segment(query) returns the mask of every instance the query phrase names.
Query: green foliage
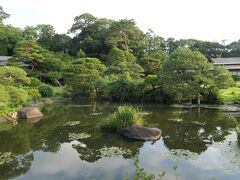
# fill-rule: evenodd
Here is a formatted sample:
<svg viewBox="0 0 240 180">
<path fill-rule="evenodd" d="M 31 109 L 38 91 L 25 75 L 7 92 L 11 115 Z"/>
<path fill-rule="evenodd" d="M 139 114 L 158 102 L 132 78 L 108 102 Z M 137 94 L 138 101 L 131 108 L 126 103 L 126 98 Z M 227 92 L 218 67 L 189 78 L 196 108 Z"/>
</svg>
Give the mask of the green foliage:
<svg viewBox="0 0 240 180">
<path fill-rule="evenodd" d="M 27 104 L 28 96 L 28 95 L 27 91 L 21 88 L 16 87 L 12 86 L 8 86 L 9 98 L 10 96 L 9 106 L 12 108 L 17 108 L 23 106 Z"/>
<path fill-rule="evenodd" d="M 38 88 L 40 86 L 41 82 L 40 80 L 34 77 L 30 77 L 30 82 L 29 86 L 33 88 Z"/>
<path fill-rule="evenodd" d="M 222 100 L 224 102 L 235 102 L 240 101 L 240 88 L 234 87 L 231 88 L 223 89 L 219 91 L 219 96 Z"/>
<path fill-rule="evenodd" d="M 171 54 L 169 59 L 164 65 L 162 74 L 160 74 L 160 78 L 162 82 L 164 91 L 169 94 L 177 97 L 180 102 L 183 97 L 190 99 L 197 97 L 200 104 L 200 94 L 203 95 L 203 94 L 213 90 L 216 86 L 214 79 L 213 73 L 211 72 L 212 66 L 204 56 L 199 52 L 192 51 L 188 49 L 180 49 Z"/>
<path fill-rule="evenodd" d="M 107 75 L 111 77 L 127 74 L 131 77 L 134 78 L 140 78 L 144 70 L 143 70 L 141 66 L 136 63 L 136 58 L 132 53 L 128 51 L 124 51 L 116 47 L 113 47 L 107 56 L 107 62 L 109 66 L 106 72 Z"/>
<path fill-rule="evenodd" d="M 156 85 L 157 87 L 159 83 L 158 82 L 158 76 L 156 75 L 149 75 L 145 77 L 144 80 L 145 87 L 148 88 L 150 85 L 150 88 L 155 89 L 156 87 Z"/>
<path fill-rule="evenodd" d="M 66 79 L 66 83 L 70 86 L 71 86 L 75 95 L 84 95 L 90 97 L 96 97 L 97 89 L 97 81 L 98 79 L 106 69 L 105 65 L 101 63 L 99 59 L 95 58 L 81 58 L 77 60 L 76 60 L 64 70 L 67 72 L 65 73 Z"/>
<path fill-rule="evenodd" d="M 43 84 L 39 86 L 38 90 L 42 97 L 51 97 L 53 94 L 53 88 L 52 87 L 48 85 Z"/>
<path fill-rule="evenodd" d="M 50 49 L 51 48 L 51 44 L 53 40 L 53 38 L 55 34 L 55 30 L 53 26 L 48 24 L 40 24 L 36 26 L 36 30 L 38 34 L 38 36 L 39 36 L 37 41 L 39 44 L 47 49 Z"/>
<path fill-rule="evenodd" d="M 86 55 L 82 49 L 78 49 L 80 50 L 78 51 L 76 56 L 78 57 L 76 58 L 85 58 L 86 56 Z"/>
<path fill-rule="evenodd" d="M 129 101 L 133 96 L 134 90 L 134 82 L 129 77 L 125 76 L 121 76 L 120 78 L 114 81 L 109 84 L 109 93 L 112 97 L 114 99 L 121 102 L 125 101 Z"/>
<path fill-rule="evenodd" d="M 39 89 L 27 89 L 28 97 L 31 101 L 35 101 L 36 103 L 36 101 L 41 99 L 41 95 L 39 91 L 37 90 Z"/>
<path fill-rule="evenodd" d="M 1 19 L 0 22 L 0 55 L 7 56 L 5 55 L 9 56 L 13 55 L 13 51 L 17 43 L 23 39 L 21 31 L 19 28 L 16 28 L 10 25 L 4 26 L 5 25 L 1 25 Z"/>
<path fill-rule="evenodd" d="M 0 84 L 0 103 L 8 104 L 9 100 L 9 95 L 6 87 Z"/>
<path fill-rule="evenodd" d="M 19 67 L 3 66 L 5 67 L 0 67 L 0 84 L 8 85 L 23 86 L 29 84 L 30 82 L 29 77 L 28 79 L 27 74 L 23 69 L 17 68 Z"/>
<path fill-rule="evenodd" d="M 240 75 L 239 74 L 236 74 L 232 75 L 232 77 L 234 80 L 235 81 L 240 81 Z"/>
<path fill-rule="evenodd" d="M 45 58 L 44 59 L 43 52 L 45 51 L 36 41 L 30 40 L 25 40 L 20 42 L 16 45 L 16 46 L 14 50 L 14 55 L 19 58 L 22 58 L 25 62 L 27 64 L 33 69 L 39 65 L 39 63 L 43 62 Z"/>
<path fill-rule="evenodd" d="M 10 15 L 4 11 L 2 6 L 0 6 L 0 24 L 2 24 L 4 19 L 6 19 L 10 17 Z"/>
<path fill-rule="evenodd" d="M 236 84 L 231 76 L 230 72 L 226 69 L 223 67 L 218 66 L 214 66 L 213 73 L 215 83 L 217 88 L 219 89 L 223 89 L 235 86 Z"/>
<path fill-rule="evenodd" d="M 134 163 L 135 168 L 134 175 L 132 179 L 135 180 L 162 180 L 165 175 L 166 175 L 166 171 L 163 171 L 156 176 L 154 174 L 150 173 L 147 172 L 144 168 L 139 166 L 139 162 L 138 158 L 135 158 Z M 129 180 L 129 176 L 127 172 L 126 174 L 125 174 L 123 179 L 125 180 Z"/>
<path fill-rule="evenodd" d="M 145 56 L 140 62 L 140 64 L 143 68 L 144 69 L 144 73 L 147 75 L 153 74 L 157 74 L 157 72 L 159 72 L 161 68 L 161 60 L 159 59 L 154 58 L 149 56 Z"/>
<path fill-rule="evenodd" d="M 118 131 L 126 127 L 128 127 L 134 124 L 141 125 L 143 124 L 143 120 L 141 114 L 140 116 L 139 110 L 131 106 L 126 106 L 119 106 L 116 111 L 101 122 L 100 127 L 102 129 L 107 129 L 111 130 Z"/>
<path fill-rule="evenodd" d="M 23 33 L 22 31 L 24 39 L 28 40 L 32 40 L 36 41 L 39 37 L 39 36 L 35 27 L 26 26 L 23 31 Z"/>
<path fill-rule="evenodd" d="M 116 47 L 115 47 L 111 49 L 107 56 L 107 62 L 112 65 L 118 64 L 118 63 L 122 62 L 127 61 L 127 59 L 125 55 L 124 51 L 123 51 Z"/>
</svg>

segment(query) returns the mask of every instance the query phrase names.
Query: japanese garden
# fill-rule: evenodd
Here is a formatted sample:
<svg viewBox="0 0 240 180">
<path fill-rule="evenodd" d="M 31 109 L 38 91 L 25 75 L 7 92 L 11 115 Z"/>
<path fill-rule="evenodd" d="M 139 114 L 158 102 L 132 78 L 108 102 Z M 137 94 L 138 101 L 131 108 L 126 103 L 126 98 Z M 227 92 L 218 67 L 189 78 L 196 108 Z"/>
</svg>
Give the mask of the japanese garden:
<svg viewBox="0 0 240 180">
<path fill-rule="evenodd" d="M 178 39 L 161 37 L 152 30 L 143 31 L 133 19 L 122 19 L 116 20 L 105 17 L 98 17 L 93 14 L 85 13 L 77 15 L 66 33 L 59 35 L 52 24 L 41 24 L 20 28 L 4 22 L 12 16 L 0 5 L 0 179 L 132 179 L 136 180 L 143 179 L 240 179 L 240 69 L 234 68 L 228 68 L 223 64 L 230 59 L 235 62 L 229 62 L 228 66 L 235 66 L 238 58 L 240 63 L 240 39 L 228 44 L 217 42 L 194 39 Z M 221 65 L 219 59 L 224 60 Z"/>
</svg>

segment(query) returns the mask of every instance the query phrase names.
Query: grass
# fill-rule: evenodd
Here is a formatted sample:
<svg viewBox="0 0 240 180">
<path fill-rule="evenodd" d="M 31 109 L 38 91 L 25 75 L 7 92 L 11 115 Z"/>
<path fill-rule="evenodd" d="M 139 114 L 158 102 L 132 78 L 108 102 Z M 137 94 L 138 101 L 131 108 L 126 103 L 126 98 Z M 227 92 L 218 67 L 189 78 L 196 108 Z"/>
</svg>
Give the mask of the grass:
<svg viewBox="0 0 240 180">
<path fill-rule="evenodd" d="M 143 124 L 143 119 L 138 109 L 134 108 L 135 107 L 124 105 L 126 106 L 119 106 L 115 112 L 110 115 L 100 123 L 100 128 L 104 130 L 109 130 L 118 131 L 126 127 L 128 127 L 134 124 L 141 125 Z"/>
<path fill-rule="evenodd" d="M 51 86 L 53 89 L 53 96 L 58 98 L 69 97 L 71 95 L 70 92 L 69 93 L 65 86 L 60 87 L 52 86 Z"/>
<path fill-rule="evenodd" d="M 233 88 L 223 89 L 219 91 L 219 95 L 223 102 L 230 102 L 239 101 L 240 99 L 240 88 L 236 87 L 231 87 Z"/>
</svg>

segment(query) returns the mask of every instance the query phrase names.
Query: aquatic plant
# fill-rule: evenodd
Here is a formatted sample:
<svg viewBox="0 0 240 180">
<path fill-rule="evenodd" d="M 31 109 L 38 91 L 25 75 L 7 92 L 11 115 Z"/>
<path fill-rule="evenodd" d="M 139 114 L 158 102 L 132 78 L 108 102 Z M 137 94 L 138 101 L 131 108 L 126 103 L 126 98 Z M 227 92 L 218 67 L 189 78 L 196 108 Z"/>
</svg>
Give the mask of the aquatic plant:
<svg viewBox="0 0 240 180">
<path fill-rule="evenodd" d="M 62 125 L 65 126 L 74 126 L 80 124 L 80 121 L 69 121 L 64 124 Z"/>
<path fill-rule="evenodd" d="M 90 137 L 92 136 L 88 134 L 84 132 L 84 133 L 77 134 L 75 133 L 70 133 L 69 136 L 69 140 L 76 140 L 85 139 Z"/>
<path fill-rule="evenodd" d="M 113 147 L 104 147 L 99 150 L 101 155 L 99 156 L 101 157 L 105 157 L 118 156 L 122 157 L 127 156 L 132 154 L 132 151 L 128 149 L 124 149 L 119 147 L 111 146 Z"/>
<path fill-rule="evenodd" d="M 175 161 L 176 160 L 186 160 L 190 159 L 195 160 L 197 159 L 199 155 L 197 153 L 189 151 L 190 150 L 180 149 L 171 149 L 171 150 L 164 152 L 160 153 L 160 156 L 163 157 L 167 157 L 167 158 Z"/>
<path fill-rule="evenodd" d="M 126 106 L 119 106 L 115 112 L 107 117 L 107 118 L 100 123 L 100 128 L 103 129 L 107 129 L 111 130 L 118 131 L 126 127 L 128 127 L 134 124 L 141 125 L 143 124 L 143 119 L 138 109 L 134 108 L 135 107 L 124 105 Z"/>
<path fill-rule="evenodd" d="M 179 123 L 183 122 L 183 119 L 181 118 L 169 118 L 171 119 L 167 119 L 171 122 L 179 122 Z"/>
<path fill-rule="evenodd" d="M 145 170 L 145 168 L 139 166 L 139 162 L 138 158 L 139 157 L 135 158 L 134 163 L 135 169 L 134 174 L 132 178 L 129 178 L 129 173 L 127 172 L 125 172 L 123 179 L 126 180 L 131 180 L 129 179 L 138 180 L 162 180 L 165 175 L 166 175 L 166 171 L 164 170 L 162 171 L 157 175 L 152 174 Z"/>
</svg>

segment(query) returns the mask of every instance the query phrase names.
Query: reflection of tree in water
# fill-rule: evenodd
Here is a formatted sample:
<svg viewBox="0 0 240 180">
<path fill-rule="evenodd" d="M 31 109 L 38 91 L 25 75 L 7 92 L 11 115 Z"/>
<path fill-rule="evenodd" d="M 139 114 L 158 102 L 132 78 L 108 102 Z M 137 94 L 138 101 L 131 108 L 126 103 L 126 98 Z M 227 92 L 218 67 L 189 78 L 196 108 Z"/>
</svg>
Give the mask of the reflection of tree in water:
<svg viewBox="0 0 240 180">
<path fill-rule="evenodd" d="M 4 162 L 5 163 L 0 163 L 0 179 L 7 179 L 16 177 L 22 174 L 24 174 L 30 169 L 32 160 L 33 160 L 33 155 L 30 151 L 30 142 L 29 138 L 28 133 L 31 127 L 31 125 L 20 124 L 16 126 L 13 126 L 10 130 L 6 131 L 0 131 L 0 161 Z"/>
<path fill-rule="evenodd" d="M 27 172 L 28 172 L 31 166 L 31 164 L 33 160 L 33 154 L 31 153 L 25 153 L 27 154 L 19 155 L 9 154 L 11 155 L 5 158 L 8 158 L 8 162 L 1 165 L 0 166 L 0 179 L 7 179 L 16 177 L 26 173 Z M 2 158 L 0 161 L 2 160 L 5 161 Z"/>
<path fill-rule="evenodd" d="M 185 113 L 173 113 L 168 117 L 180 118 L 184 121 L 177 123 L 178 122 L 166 123 L 163 129 L 163 139 L 166 146 L 170 149 L 182 149 L 189 150 L 192 152 L 200 153 L 205 151 L 209 145 L 215 142 L 223 141 L 225 138 L 225 136 L 229 134 L 229 128 L 234 128 L 236 125 L 236 120 L 233 118 L 226 118 L 223 113 L 219 111 L 213 111 L 212 109 L 210 114 L 207 110 L 202 110 L 200 114 L 198 109 L 193 109 Z"/>
<path fill-rule="evenodd" d="M 120 156 L 118 157 L 126 158 L 130 158 L 134 156 L 139 154 L 140 149 L 143 145 L 144 143 L 140 141 L 128 141 L 123 138 L 118 134 L 114 133 L 99 133 L 99 135 L 92 137 L 94 138 L 89 138 L 81 140 L 81 142 L 86 146 L 78 145 L 78 142 L 74 147 L 77 151 L 79 154 L 80 159 L 83 160 L 90 162 L 94 162 L 103 157 Z"/>
<path fill-rule="evenodd" d="M 92 125 L 91 121 L 84 119 L 87 121 L 76 125 L 68 127 L 64 126 L 60 126 L 52 131 L 47 137 L 46 135 L 45 144 L 47 148 L 60 145 L 65 142 L 71 142 L 73 139 L 68 136 L 74 134 L 77 136 L 83 134 L 90 135 L 90 137 L 76 139 L 74 142 L 73 148 L 76 149 L 79 154 L 80 159 L 90 162 L 94 162 L 103 157 L 104 153 L 108 152 L 113 155 L 118 155 L 124 158 L 130 158 L 131 156 L 139 153 L 139 149 L 143 146 L 144 143 L 140 141 L 129 141 L 125 139 L 118 133 L 102 132 L 94 126 Z"/>
<path fill-rule="evenodd" d="M 45 121 L 44 119 L 40 121 L 35 124 L 27 124 L 23 122 L 16 125 L 8 125 L 9 127 L 8 129 L 0 127 L 0 161 L 5 163 L 0 164 L 0 179 L 6 179 L 13 178 L 22 174 L 24 174 L 31 168 L 31 163 L 34 159 L 33 155 L 30 151 L 40 150 L 44 149 L 44 140 L 47 134 L 61 124 L 62 119 L 55 118 L 54 120 L 50 121 L 49 120 Z M 56 113 L 50 114 L 50 116 L 54 116 L 58 117 L 62 115 L 61 110 Z M 64 107 L 62 110 L 64 111 Z"/>
<path fill-rule="evenodd" d="M 34 156 L 29 152 L 35 151 L 54 152 L 59 151 L 61 144 L 72 141 L 69 137 L 70 133 L 80 134 L 85 133 L 91 135 L 91 137 L 75 140 L 73 147 L 78 153 L 81 160 L 90 162 L 94 162 L 103 157 L 110 156 L 119 156 L 123 158 L 131 158 L 139 153 L 140 149 L 144 143 L 140 141 L 130 141 L 123 138 L 118 133 L 102 132 L 97 129 L 97 124 L 113 110 L 113 106 L 108 104 L 94 105 L 86 107 L 73 107 L 72 104 L 62 104 L 51 108 L 40 121 L 34 124 L 19 123 L 19 124 L 6 131 L 0 131 L 0 152 L 4 153 L 11 152 L 11 157 L 3 156 L 11 160 L 0 166 L 0 170 L 1 174 L 0 179 L 8 179 L 26 173 L 29 169 Z M 188 110 L 183 113 L 179 113 L 176 109 L 163 108 L 159 112 L 159 108 L 154 109 L 152 105 L 143 110 L 153 113 L 146 117 L 147 125 L 158 127 L 162 130 L 164 143 L 170 149 L 185 149 L 193 152 L 200 153 L 207 149 L 207 144 L 217 141 L 222 141 L 228 133 L 228 128 L 234 126 L 234 120 L 230 119 L 226 120 L 221 112 L 212 110 L 209 112 L 203 109 L 199 115 L 196 110 Z M 170 118 L 181 118 L 185 121 L 182 123 L 174 123 L 167 120 Z M 191 124 L 191 121 L 202 121 L 206 123 L 204 126 Z M 103 112 L 100 115 L 90 116 L 92 112 Z M 65 126 L 71 122 L 75 122 L 80 121 L 73 126 Z"/>
<path fill-rule="evenodd" d="M 170 149 L 183 149 L 200 154 L 200 153 L 205 151 L 209 145 L 210 145 L 214 142 L 218 142 L 224 140 L 225 136 L 229 134 L 229 128 L 232 128 L 236 126 L 236 119 L 227 117 L 225 117 L 223 112 L 217 110 L 209 109 L 200 109 L 196 108 L 192 109 L 177 108 L 161 107 L 157 107 L 147 106 L 144 111 L 148 111 L 153 112 L 147 118 L 147 125 L 157 127 L 162 130 L 162 138 L 166 146 Z M 172 119 L 177 121 L 179 122 L 172 122 Z"/>
</svg>

